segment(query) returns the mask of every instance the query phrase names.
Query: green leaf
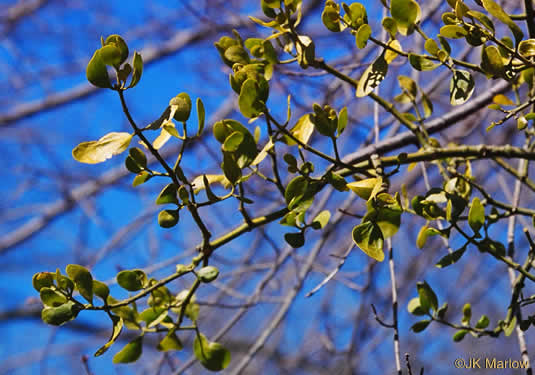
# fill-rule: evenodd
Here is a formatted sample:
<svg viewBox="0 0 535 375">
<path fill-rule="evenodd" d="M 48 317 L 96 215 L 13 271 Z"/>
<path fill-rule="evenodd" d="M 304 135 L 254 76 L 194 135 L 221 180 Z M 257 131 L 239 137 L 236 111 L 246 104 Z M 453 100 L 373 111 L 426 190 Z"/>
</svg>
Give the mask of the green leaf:
<svg viewBox="0 0 535 375">
<path fill-rule="evenodd" d="M 304 195 L 308 187 L 308 183 L 307 179 L 303 176 L 298 176 L 293 178 L 287 186 L 285 192 L 285 198 L 286 202 L 290 207 L 291 202 L 299 199 Z"/>
<path fill-rule="evenodd" d="M 156 200 L 156 204 L 160 205 L 163 204 L 171 204 L 169 203 L 175 204 L 178 206 L 179 204 L 177 196 L 177 192 L 178 188 L 175 184 L 171 183 L 171 184 L 166 185 L 159 194 Z"/>
<path fill-rule="evenodd" d="M 50 272 L 40 272 L 33 275 L 32 280 L 32 284 L 35 290 L 39 292 L 42 288 L 47 287 L 51 287 L 54 283 L 54 274 Z"/>
<path fill-rule="evenodd" d="M 397 24 L 398 30 L 402 35 L 406 35 L 410 33 L 411 27 L 420 20 L 421 16 L 421 11 L 419 6 L 417 2 L 412 0 L 392 0 L 390 6 L 391 14 Z"/>
<path fill-rule="evenodd" d="M 152 176 L 149 172 L 145 171 L 143 171 L 138 174 L 138 176 L 137 174 L 133 181 L 132 186 L 135 187 L 144 183 L 149 180 Z"/>
<path fill-rule="evenodd" d="M 130 84 L 127 88 L 132 88 L 136 86 L 140 79 L 142 75 L 143 69 L 143 61 L 141 55 L 136 52 L 134 52 L 133 61 L 132 66 L 133 64 L 133 70 L 132 79 Z"/>
<path fill-rule="evenodd" d="M 329 172 L 326 177 L 329 184 L 330 184 L 337 190 L 342 192 L 343 191 L 347 191 L 348 189 L 346 180 L 340 175 L 335 172 L 329 171 Z"/>
<path fill-rule="evenodd" d="M 340 32 L 341 30 L 339 18 L 340 18 L 338 6 L 336 3 L 332 6 L 327 3 L 323 11 L 321 17 L 324 25 L 327 29 L 333 32 Z M 332 4 L 334 3 L 329 3 Z"/>
<path fill-rule="evenodd" d="M 340 111 L 338 116 L 337 133 L 337 137 L 338 137 L 342 134 L 346 127 L 348 122 L 348 116 L 347 107 L 343 107 Z"/>
<path fill-rule="evenodd" d="M 457 39 L 466 37 L 468 35 L 468 31 L 462 27 L 457 25 L 446 25 L 440 28 L 440 35 L 441 35 L 446 38 L 453 39 Z"/>
<path fill-rule="evenodd" d="M 369 200 L 373 195 L 372 193 L 378 189 L 382 184 L 382 178 L 377 177 L 375 178 L 370 178 L 357 181 L 349 183 L 346 186 L 360 197 L 365 200 Z"/>
<path fill-rule="evenodd" d="M 495 46 L 491 45 L 486 47 L 482 49 L 481 60 L 481 67 L 484 71 L 492 76 L 502 76 L 505 68 L 502 59 L 499 49 Z"/>
<path fill-rule="evenodd" d="M 510 336 L 513 332 L 515 328 L 517 323 L 517 319 L 516 315 L 514 315 L 505 326 L 504 328 L 503 326 L 504 333 L 506 337 Z"/>
<path fill-rule="evenodd" d="M 498 19 L 502 22 L 509 27 L 515 38 L 517 46 L 523 38 L 523 33 L 521 29 L 500 6 L 500 5 L 492 0 L 481 0 L 483 6 L 490 14 Z"/>
<path fill-rule="evenodd" d="M 418 87 L 415 81 L 411 78 L 407 76 L 402 75 L 398 75 L 397 79 L 398 79 L 399 86 L 406 91 L 414 98 L 416 97 L 418 89 Z"/>
<path fill-rule="evenodd" d="M 484 224 L 485 220 L 485 213 L 484 208 L 480 201 L 478 197 L 475 197 L 472 202 L 469 212 L 468 218 L 468 222 L 474 233 L 479 233 L 479 231 Z"/>
<path fill-rule="evenodd" d="M 518 50 L 519 54 L 528 59 L 534 57 L 535 55 L 535 39 L 528 39 L 520 42 L 518 46 Z"/>
<path fill-rule="evenodd" d="M 465 329 L 460 329 L 462 330 L 458 330 L 453 336 L 453 341 L 455 342 L 459 342 L 463 340 L 465 336 L 469 331 Z"/>
<path fill-rule="evenodd" d="M 231 355 L 229 351 L 219 343 L 209 341 L 203 334 L 200 334 L 195 337 L 193 348 L 195 356 L 205 368 L 211 371 L 220 371 L 226 368 L 229 364 L 231 359 Z"/>
<path fill-rule="evenodd" d="M 175 226 L 178 222 L 179 220 L 179 210 L 173 210 L 167 209 L 169 210 L 164 210 L 159 213 L 158 218 L 158 224 L 163 228 L 171 228 Z"/>
<path fill-rule="evenodd" d="M 226 138 L 224 143 L 222 147 L 224 151 L 231 152 L 232 152 L 236 151 L 243 141 L 244 139 L 244 133 L 237 131 L 235 131 Z"/>
<path fill-rule="evenodd" d="M 139 173 L 144 169 L 140 166 L 139 166 L 131 156 L 127 156 L 127 157 L 125 160 L 125 166 L 127 170 L 131 172 L 137 174 Z"/>
<path fill-rule="evenodd" d="M 264 109 L 264 105 L 260 101 L 261 97 L 259 92 L 260 88 L 256 80 L 252 79 L 247 79 L 241 87 L 239 98 L 239 107 L 242 115 L 248 118 L 253 118 L 258 116 Z"/>
<path fill-rule="evenodd" d="M 371 27 L 367 24 L 363 24 L 358 28 L 356 36 L 356 44 L 359 49 L 366 47 L 367 43 L 368 40 L 372 33 L 372 31 Z"/>
<path fill-rule="evenodd" d="M 120 54 L 119 65 L 123 63 L 127 59 L 129 54 L 129 50 L 127 45 L 123 38 L 119 35 L 115 34 L 112 34 L 107 37 L 104 43 L 104 45 L 113 44 L 120 52 Z"/>
<path fill-rule="evenodd" d="M 400 229 L 402 209 L 398 201 L 398 199 L 393 197 L 387 193 L 381 193 L 376 196 L 375 201 L 369 200 L 367 204 L 368 212 L 362 221 L 367 221 L 368 217 L 378 225 L 381 230 L 384 239 L 392 237 Z"/>
<path fill-rule="evenodd" d="M 183 349 L 183 345 L 179 338 L 177 337 L 175 332 L 174 331 L 170 331 L 160 342 L 157 347 L 158 352 L 159 351 L 163 351 L 164 352 L 172 350 L 181 350 Z"/>
<path fill-rule="evenodd" d="M 59 326 L 64 324 L 69 321 L 74 319 L 77 315 L 81 309 L 81 307 L 72 301 L 68 301 L 68 302 L 64 304 L 57 307 L 47 307 L 42 310 L 41 315 L 42 320 L 47 324 Z"/>
<path fill-rule="evenodd" d="M 137 164 L 143 168 L 147 168 L 147 159 L 145 153 L 140 149 L 136 147 L 134 147 L 129 150 L 129 155 Z"/>
<path fill-rule="evenodd" d="M 73 149 L 72 154 L 75 160 L 83 163 L 94 164 L 102 162 L 112 157 L 113 156 L 121 153 L 127 149 L 132 139 L 133 135 L 125 132 L 111 132 L 96 141 L 83 142 Z"/>
<path fill-rule="evenodd" d="M 487 328 L 490 323 L 488 316 L 484 315 L 482 315 L 476 324 L 475 328 L 483 329 Z"/>
<path fill-rule="evenodd" d="M 110 44 L 103 46 L 100 50 L 100 59 L 101 57 L 103 63 L 107 65 L 117 67 L 120 65 L 121 61 L 121 50 L 114 45 L 116 44 Z"/>
<path fill-rule="evenodd" d="M 356 93 L 356 97 L 365 97 L 374 90 L 385 77 L 387 73 L 388 69 L 388 65 L 382 54 L 365 70 L 358 83 Z"/>
<path fill-rule="evenodd" d="M 142 270 L 136 269 L 134 270 L 125 270 L 118 273 L 116 277 L 118 284 L 123 288 L 129 291 L 137 291 L 141 289 L 146 286 L 147 282 L 147 276 Z"/>
<path fill-rule="evenodd" d="M 291 134 L 303 144 L 307 144 L 315 128 L 314 124 L 311 117 L 311 114 L 305 114 L 299 119 L 294 127 L 290 131 Z M 291 146 L 297 144 L 294 140 L 287 136 L 285 136 L 284 140 L 287 145 Z"/>
<path fill-rule="evenodd" d="M 250 62 L 250 58 L 246 50 L 240 45 L 233 45 L 226 49 L 224 53 L 224 57 L 229 61 L 234 64 L 234 63 L 247 64 Z"/>
<path fill-rule="evenodd" d="M 378 225 L 370 221 L 367 221 L 355 226 L 352 232 L 352 238 L 356 245 L 365 253 L 372 258 L 380 262 L 384 260 L 383 246 L 384 242 L 383 236 L 381 230 Z"/>
<path fill-rule="evenodd" d="M 495 29 L 494 25 L 490 19 L 483 13 L 477 11 L 471 10 L 470 10 L 465 14 L 477 20 L 486 28 L 494 34 Z"/>
<path fill-rule="evenodd" d="M 169 105 L 171 107 L 171 111 L 175 110 L 173 118 L 177 121 L 184 122 L 188 120 L 191 113 L 192 107 L 192 102 L 190 96 L 185 92 L 179 94 L 170 100 Z"/>
<path fill-rule="evenodd" d="M 100 298 L 101 298 L 105 303 L 110 293 L 109 287 L 104 283 L 100 281 L 93 279 L 92 284 L 93 293 Z"/>
<path fill-rule="evenodd" d="M 468 303 L 467 303 L 463 306 L 462 313 L 463 311 L 462 323 L 467 326 L 471 323 L 470 322 L 472 314 L 471 305 Z"/>
<path fill-rule="evenodd" d="M 66 272 L 70 279 L 72 279 L 76 288 L 79 292 L 88 302 L 92 304 L 93 298 L 93 279 L 91 273 L 84 267 L 79 265 L 73 264 L 69 264 L 66 268 Z"/>
<path fill-rule="evenodd" d="M 421 249 L 424 247 L 428 237 L 430 236 L 439 235 L 441 234 L 441 232 L 434 228 L 426 226 L 425 224 L 420 230 L 417 237 L 416 243 L 418 248 Z"/>
<path fill-rule="evenodd" d="M 203 131 L 205 123 L 205 110 L 204 105 L 201 99 L 197 97 L 196 104 L 198 119 L 198 129 L 197 136 L 201 135 Z"/>
<path fill-rule="evenodd" d="M 366 9 L 362 3 L 354 2 L 348 6 L 344 3 L 342 3 L 344 10 L 346 13 L 344 16 L 344 21 L 349 24 L 350 24 L 352 28 L 356 30 L 359 29 L 362 24 L 367 24 L 368 22 Z"/>
<path fill-rule="evenodd" d="M 233 185 L 237 183 L 242 176 L 242 173 L 238 165 L 230 153 L 225 152 L 223 156 L 223 160 L 222 169 L 227 180 Z"/>
<path fill-rule="evenodd" d="M 427 39 L 424 45 L 424 49 L 431 55 L 436 56 L 438 52 L 440 49 L 438 46 L 438 45 L 435 40 L 431 39 Z"/>
<path fill-rule="evenodd" d="M 46 306 L 53 307 L 57 307 L 62 305 L 66 303 L 67 302 L 67 298 L 62 294 L 48 287 L 43 287 L 40 291 L 40 298 L 44 305 Z"/>
<path fill-rule="evenodd" d="M 57 285 L 59 289 L 65 292 L 69 295 L 71 295 L 74 289 L 74 284 L 72 280 L 65 276 L 60 273 L 59 269 L 57 269 L 55 278 L 56 276 Z"/>
<path fill-rule="evenodd" d="M 424 311 L 428 311 L 430 307 L 435 312 L 438 308 L 438 300 L 436 295 L 430 286 L 425 282 L 417 282 L 417 288 L 418 292 L 420 301 L 420 305 Z"/>
<path fill-rule="evenodd" d="M 95 86 L 102 88 L 111 88 L 110 81 L 106 66 L 104 62 L 101 57 L 100 50 L 97 50 L 89 62 L 86 69 L 86 76 L 89 82 Z"/>
<path fill-rule="evenodd" d="M 195 303 L 196 298 L 194 294 L 189 301 L 188 305 L 186 307 L 185 314 L 192 322 L 196 321 L 199 313 L 199 305 Z M 188 290 L 184 290 L 177 294 L 176 299 L 176 304 L 178 305 L 182 304 L 189 292 Z"/>
<path fill-rule="evenodd" d="M 217 278 L 219 274 L 219 270 L 216 267 L 212 266 L 206 266 L 202 268 L 197 272 L 197 275 L 200 281 L 204 283 L 209 283 L 213 281 Z"/>
<path fill-rule="evenodd" d="M 304 234 L 301 230 L 300 232 L 290 233 L 286 233 L 284 236 L 285 240 L 288 244 L 294 248 L 299 248 L 305 245 L 305 239 Z"/>
<path fill-rule="evenodd" d="M 390 35 L 393 39 L 396 36 L 397 32 L 397 24 L 395 20 L 393 18 L 389 17 L 385 17 L 382 21 L 382 25 L 383 27 Z"/>
<path fill-rule="evenodd" d="M 424 331 L 427 327 L 430 324 L 431 320 L 424 320 L 417 322 L 411 326 L 411 330 L 416 333 L 418 333 Z"/>
<path fill-rule="evenodd" d="M 330 212 L 327 210 L 323 210 L 315 217 L 311 225 L 313 229 L 321 229 L 325 227 L 327 225 L 329 220 L 331 216 Z"/>
<path fill-rule="evenodd" d="M 412 67 L 419 71 L 428 71 L 436 69 L 440 64 L 435 63 L 429 59 L 424 56 L 415 54 L 409 53 L 409 61 Z"/>
<path fill-rule="evenodd" d="M 113 358 L 113 364 L 124 363 L 131 363 L 137 361 L 140 357 L 142 353 L 142 348 L 143 336 L 139 336 L 130 342 L 119 351 Z"/>
<path fill-rule="evenodd" d="M 420 302 L 420 298 L 416 297 L 410 300 L 407 307 L 408 312 L 412 314 L 417 316 L 421 316 L 426 315 L 426 311 L 421 307 Z"/>
<path fill-rule="evenodd" d="M 422 104 L 424 111 L 424 117 L 427 118 L 431 116 L 433 112 L 433 104 L 429 97 L 422 92 Z"/>
<path fill-rule="evenodd" d="M 114 343 L 116 341 L 120 334 L 122 330 L 124 323 L 123 319 L 119 317 L 112 315 L 111 316 L 111 317 L 113 325 L 112 333 L 110 338 L 107 343 L 97 350 L 94 354 L 95 358 L 105 353 Z"/>
<path fill-rule="evenodd" d="M 465 103 L 471 96 L 474 90 L 475 83 L 471 75 L 468 71 L 459 70 L 455 70 L 450 83 L 450 103 L 453 105 L 459 105 Z"/>
</svg>

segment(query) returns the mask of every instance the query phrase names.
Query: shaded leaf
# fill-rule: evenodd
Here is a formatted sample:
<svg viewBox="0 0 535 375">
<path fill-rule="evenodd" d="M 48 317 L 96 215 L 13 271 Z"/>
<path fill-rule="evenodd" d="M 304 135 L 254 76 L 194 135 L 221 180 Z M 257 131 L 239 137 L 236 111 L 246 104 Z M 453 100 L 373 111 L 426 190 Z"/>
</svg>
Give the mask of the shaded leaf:
<svg viewBox="0 0 535 375">
<path fill-rule="evenodd" d="M 450 103 L 453 105 L 458 105 L 462 104 L 468 100 L 471 96 L 474 90 L 475 83 L 471 75 L 468 71 L 459 70 L 455 70 L 452 78 L 450 82 Z"/>
<path fill-rule="evenodd" d="M 57 307 L 47 307 L 43 309 L 41 313 L 41 317 L 44 322 L 48 324 L 57 326 L 62 325 L 69 321 L 74 319 L 77 315 L 81 309 L 81 307 L 73 302 L 69 301 L 64 304 Z"/>
<path fill-rule="evenodd" d="M 219 273 L 219 271 L 216 267 L 212 266 L 205 266 L 200 269 L 197 273 L 197 275 L 200 281 L 205 283 L 209 283 L 213 281 L 218 277 Z"/>
<path fill-rule="evenodd" d="M 123 288 L 129 291 L 137 291 L 143 288 L 147 283 L 147 276 L 142 270 L 136 269 L 134 270 L 125 270 L 118 273 L 116 277 L 118 284 Z"/>
<path fill-rule="evenodd" d="M 111 88 L 109 77 L 106 66 L 104 62 L 101 57 L 100 50 L 96 50 L 87 66 L 86 71 L 86 76 L 89 82 L 98 87 L 103 88 Z"/>
<path fill-rule="evenodd" d="M 66 268 L 66 272 L 68 276 L 72 279 L 76 288 L 80 293 L 88 302 L 92 303 L 93 297 L 93 279 L 91 273 L 84 267 L 79 265 L 73 264 L 69 264 Z"/>
<path fill-rule="evenodd" d="M 205 368 L 211 371 L 220 371 L 226 368 L 229 364 L 231 359 L 231 355 L 229 351 L 219 343 L 209 341 L 203 334 L 200 334 L 195 337 L 193 348 L 195 356 Z"/>
</svg>

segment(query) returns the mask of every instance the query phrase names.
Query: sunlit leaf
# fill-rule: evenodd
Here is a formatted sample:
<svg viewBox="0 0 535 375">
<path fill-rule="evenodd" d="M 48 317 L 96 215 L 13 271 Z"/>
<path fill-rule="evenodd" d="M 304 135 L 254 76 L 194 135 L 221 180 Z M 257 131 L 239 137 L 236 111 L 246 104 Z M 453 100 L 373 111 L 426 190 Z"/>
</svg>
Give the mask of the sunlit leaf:
<svg viewBox="0 0 535 375">
<path fill-rule="evenodd" d="M 112 157 L 113 156 L 121 153 L 127 149 L 129 145 L 133 135 L 123 132 L 113 132 L 105 135 L 97 141 L 83 142 L 73 149 L 72 154 L 75 160 L 83 163 L 94 164 L 102 162 Z"/>
<path fill-rule="evenodd" d="M 105 353 L 113 344 L 116 341 L 120 334 L 122 330 L 124 323 L 122 318 L 112 315 L 111 316 L 111 317 L 113 325 L 112 333 L 110 338 L 107 343 L 97 350 L 94 354 L 95 358 Z"/>
<path fill-rule="evenodd" d="M 372 258 L 380 262 L 384 260 L 383 246 L 384 242 L 383 236 L 379 226 L 372 222 L 368 221 L 355 226 L 352 233 L 353 242 L 365 253 Z"/>
<path fill-rule="evenodd" d="M 380 55 L 364 72 L 359 81 L 357 86 L 356 95 L 358 97 L 365 97 L 374 90 L 385 77 L 387 73 L 388 69 L 388 65 L 383 55 Z"/>
</svg>

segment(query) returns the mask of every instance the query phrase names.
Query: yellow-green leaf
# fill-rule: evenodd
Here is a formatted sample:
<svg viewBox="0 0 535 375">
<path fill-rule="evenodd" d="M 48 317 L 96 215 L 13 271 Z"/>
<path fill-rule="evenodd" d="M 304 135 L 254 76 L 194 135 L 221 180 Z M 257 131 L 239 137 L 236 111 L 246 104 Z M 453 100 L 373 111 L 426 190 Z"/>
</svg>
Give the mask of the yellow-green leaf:
<svg viewBox="0 0 535 375">
<path fill-rule="evenodd" d="M 385 59 L 383 53 L 365 70 L 358 83 L 356 94 L 357 97 L 364 97 L 371 93 L 375 87 L 377 87 L 381 81 L 385 78 L 388 70 L 388 65 Z"/>
<path fill-rule="evenodd" d="M 468 222 L 474 233 L 479 233 L 480 228 L 482 227 L 485 221 L 485 214 L 484 207 L 481 203 L 478 197 L 475 197 L 472 202 L 469 212 L 468 218 Z"/>
<path fill-rule="evenodd" d="M 209 341 L 203 334 L 198 334 L 195 339 L 193 348 L 195 356 L 205 368 L 211 371 L 220 371 L 226 368 L 229 364 L 231 359 L 231 355 L 229 351 L 219 343 Z"/>
<path fill-rule="evenodd" d="M 390 6 L 391 14 L 397 24 L 397 28 L 399 32 L 403 35 L 407 35 L 410 31 L 413 25 L 419 21 L 421 17 L 421 11 L 420 7 L 416 1 L 412 0 L 392 0 Z"/>
<path fill-rule="evenodd" d="M 103 88 L 109 88 L 111 87 L 107 70 L 106 66 L 102 58 L 99 50 L 97 50 L 92 57 L 87 66 L 86 71 L 86 75 L 89 82 L 98 87 Z"/>
<path fill-rule="evenodd" d="M 382 233 L 379 226 L 369 220 L 354 227 L 352 234 L 353 241 L 362 251 L 372 258 L 380 262 L 384 260 L 384 256 L 383 247 L 384 241 Z"/>
<path fill-rule="evenodd" d="M 102 162 L 112 157 L 113 156 L 121 153 L 127 149 L 129 145 L 133 135 L 125 132 L 113 132 L 105 135 L 97 141 L 84 142 L 78 145 L 72 152 L 74 159 L 80 162 L 90 164 L 94 164 Z"/>
</svg>

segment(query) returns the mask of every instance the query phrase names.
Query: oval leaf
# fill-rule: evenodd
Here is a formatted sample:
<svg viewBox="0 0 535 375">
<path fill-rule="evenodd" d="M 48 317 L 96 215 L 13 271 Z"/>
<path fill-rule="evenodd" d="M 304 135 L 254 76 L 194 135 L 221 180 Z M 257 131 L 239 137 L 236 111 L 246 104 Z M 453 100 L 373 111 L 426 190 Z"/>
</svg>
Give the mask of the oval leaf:
<svg viewBox="0 0 535 375">
<path fill-rule="evenodd" d="M 382 233 L 379 227 L 375 224 L 369 221 L 367 221 L 354 227 L 352 234 L 353 240 L 358 247 L 365 253 L 372 258 L 380 262 L 384 260 L 383 245 L 384 241 Z"/>
<path fill-rule="evenodd" d="M 102 162 L 112 157 L 113 156 L 121 153 L 127 149 L 133 136 L 131 134 L 124 132 L 110 132 L 97 141 L 84 142 L 78 145 L 72 152 L 74 159 L 80 162 L 90 164 L 94 164 Z"/>
<path fill-rule="evenodd" d="M 113 357 L 113 363 L 117 364 L 120 363 L 132 363 L 138 360 L 142 353 L 142 346 L 143 336 L 139 336 L 133 340 L 124 347 Z"/>
<path fill-rule="evenodd" d="M 224 369 L 229 365 L 231 358 L 230 352 L 220 344 L 215 342 L 210 342 L 202 333 L 195 337 L 193 349 L 196 357 L 207 370 L 214 371 L 220 371 Z"/>
</svg>

